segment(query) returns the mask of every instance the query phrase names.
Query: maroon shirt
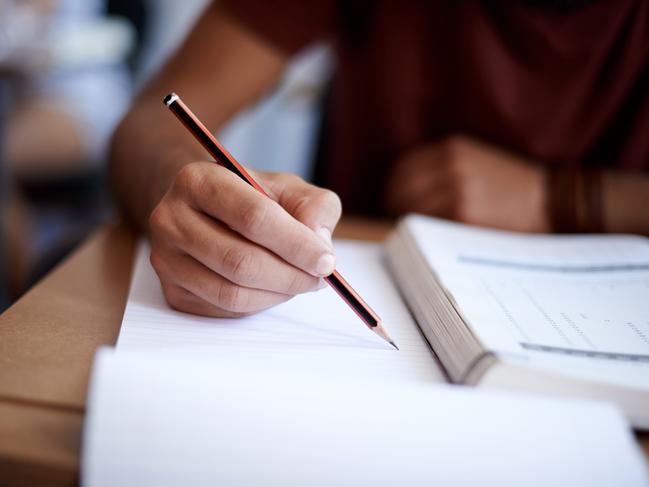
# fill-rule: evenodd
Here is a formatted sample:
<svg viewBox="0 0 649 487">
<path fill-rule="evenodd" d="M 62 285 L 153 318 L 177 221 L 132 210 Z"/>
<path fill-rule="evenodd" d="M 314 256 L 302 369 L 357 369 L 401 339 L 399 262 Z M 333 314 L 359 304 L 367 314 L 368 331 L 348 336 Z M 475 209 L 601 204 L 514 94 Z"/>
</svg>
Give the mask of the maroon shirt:
<svg viewBox="0 0 649 487">
<path fill-rule="evenodd" d="M 242 24 L 289 55 L 317 39 L 332 39 L 339 60 L 332 88 L 323 183 L 340 194 L 347 211 L 368 214 L 381 214 L 386 175 L 391 164 L 407 150 L 450 134 L 463 133 L 494 143 L 547 166 L 593 166 L 645 169 L 649 167 L 649 0 L 601 0 L 565 12 L 513 0 L 418 0 L 349 1 L 331 0 L 225 0 L 227 8 Z"/>
</svg>

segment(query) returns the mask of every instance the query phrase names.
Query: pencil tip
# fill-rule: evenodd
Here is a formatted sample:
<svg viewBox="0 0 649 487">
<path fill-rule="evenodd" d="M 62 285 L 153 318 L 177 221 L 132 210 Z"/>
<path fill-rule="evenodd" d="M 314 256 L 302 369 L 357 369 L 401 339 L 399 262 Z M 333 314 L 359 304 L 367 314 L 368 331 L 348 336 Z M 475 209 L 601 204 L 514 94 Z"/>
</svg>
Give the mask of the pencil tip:
<svg viewBox="0 0 649 487">
<path fill-rule="evenodd" d="M 376 326 L 372 328 L 371 329 L 388 343 L 393 346 L 396 350 L 400 350 L 399 349 L 394 342 L 387 332 L 385 328 L 381 322 L 378 322 Z"/>
</svg>

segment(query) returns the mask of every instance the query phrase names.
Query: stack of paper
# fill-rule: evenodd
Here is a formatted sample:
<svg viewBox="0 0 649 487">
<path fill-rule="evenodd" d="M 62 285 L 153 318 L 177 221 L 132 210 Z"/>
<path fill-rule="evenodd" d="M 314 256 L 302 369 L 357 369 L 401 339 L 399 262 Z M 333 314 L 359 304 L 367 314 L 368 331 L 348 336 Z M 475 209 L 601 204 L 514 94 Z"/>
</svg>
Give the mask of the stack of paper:
<svg viewBox="0 0 649 487">
<path fill-rule="evenodd" d="M 383 319 L 402 351 L 395 351 L 367 329 L 330 289 L 298 297 L 290 302 L 256 316 L 238 320 L 206 319 L 169 310 L 157 279 L 149 263 L 146 244 L 140 247 L 118 347 L 99 353 L 93 373 L 83 442 L 83 484 L 88 486 L 253 485 L 495 485 L 645 485 L 647 481 L 641 456 L 626 423 L 614 407 L 599 403 L 555 400 L 478 391 L 440 384 L 445 379 L 429 347 L 401 299 L 383 265 L 381 249 L 375 245 L 338 242 L 338 267 Z"/>
</svg>

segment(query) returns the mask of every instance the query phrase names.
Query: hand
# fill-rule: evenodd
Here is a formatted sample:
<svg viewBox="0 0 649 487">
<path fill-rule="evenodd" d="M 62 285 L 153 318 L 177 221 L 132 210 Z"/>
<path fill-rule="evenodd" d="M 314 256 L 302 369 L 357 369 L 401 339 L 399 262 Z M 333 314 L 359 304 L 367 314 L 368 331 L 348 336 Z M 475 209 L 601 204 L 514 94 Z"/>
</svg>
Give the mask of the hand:
<svg viewBox="0 0 649 487">
<path fill-rule="evenodd" d="M 216 317 L 232 317 L 254 313 L 287 300 L 294 295 L 318 289 L 323 285 L 322 277 L 333 272 L 335 259 L 331 239 L 331 234 L 341 214 L 341 205 L 338 197 L 330 191 L 313 186 L 292 175 L 255 172 L 253 176 L 272 198 L 262 195 L 234 174 L 212 162 L 197 162 L 185 166 L 177 175 L 171 187 L 151 214 L 149 221 L 151 236 L 151 262 L 160 279 L 164 294 L 170 306 L 182 311 Z"/>
<path fill-rule="evenodd" d="M 387 201 L 390 211 L 396 214 L 413 212 L 457 220 L 466 223 L 489 227 L 526 232 L 549 232 L 549 225 L 545 210 L 544 177 L 542 169 L 511 153 L 467 137 L 453 136 L 440 142 L 427 145 L 408 153 L 398 162 L 389 178 Z"/>
</svg>

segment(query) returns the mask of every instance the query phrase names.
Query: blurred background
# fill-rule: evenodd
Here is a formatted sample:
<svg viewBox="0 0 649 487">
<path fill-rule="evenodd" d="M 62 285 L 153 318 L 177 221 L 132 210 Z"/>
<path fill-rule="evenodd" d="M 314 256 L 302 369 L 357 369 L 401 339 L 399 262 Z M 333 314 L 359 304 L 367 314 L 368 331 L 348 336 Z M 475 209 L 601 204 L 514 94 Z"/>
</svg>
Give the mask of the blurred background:
<svg viewBox="0 0 649 487">
<path fill-rule="evenodd" d="M 133 95 L 175 49 L 209 0 L 0 0 L 0 209 L 2 216 L 0 231 L 0 310 L 4 309 L 63 258 L 101 224 L 115 218 L 106 178 L 106 151 L 111 132 L 124 114 Z M 332 56 L 327 46 L 318 45 L 295 58 L 278 87 L 255 107 L 239 115 L 218 136 L 238 159 L 253 167 L 268 170 L 291 171 L 309 180 L 312 170 L 320 113 L 319 107 L 332 69 Z"/>
</svg>

